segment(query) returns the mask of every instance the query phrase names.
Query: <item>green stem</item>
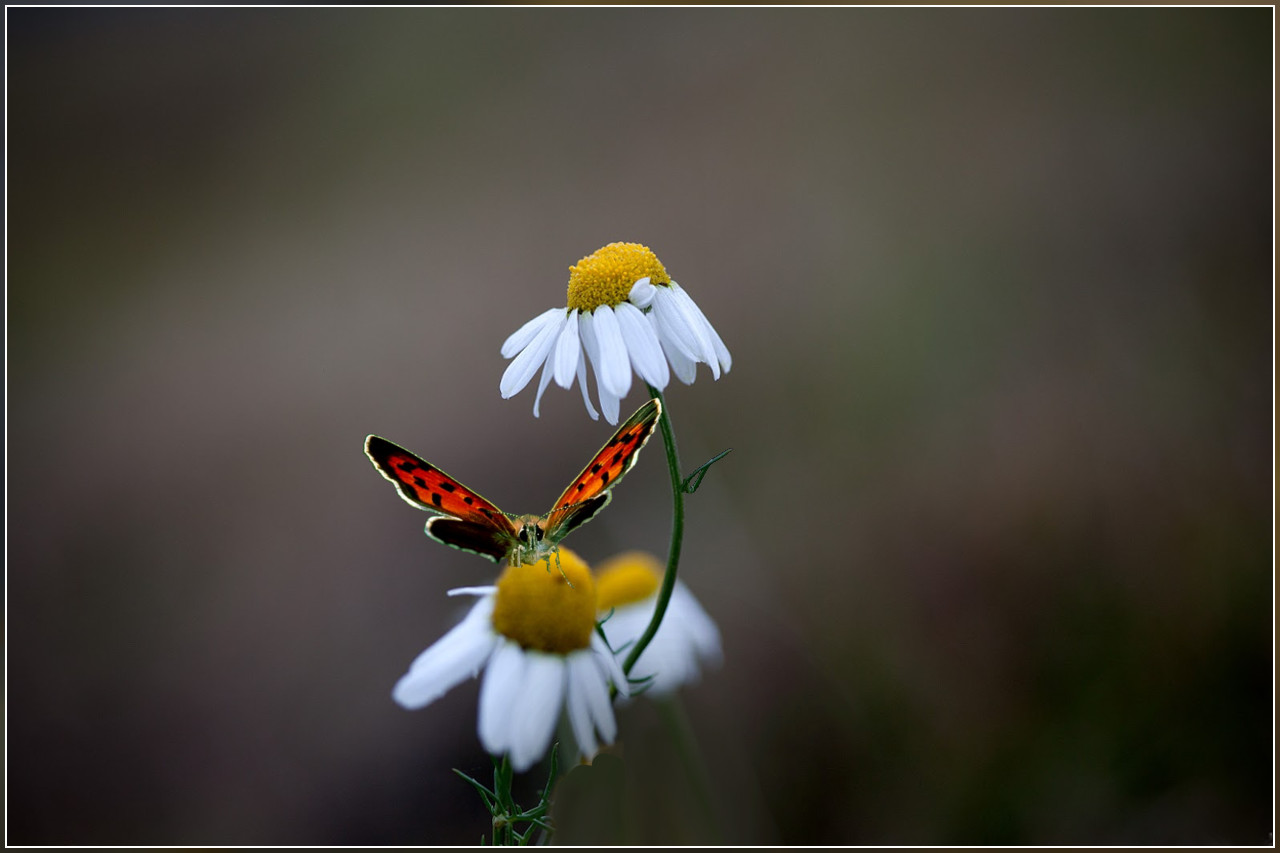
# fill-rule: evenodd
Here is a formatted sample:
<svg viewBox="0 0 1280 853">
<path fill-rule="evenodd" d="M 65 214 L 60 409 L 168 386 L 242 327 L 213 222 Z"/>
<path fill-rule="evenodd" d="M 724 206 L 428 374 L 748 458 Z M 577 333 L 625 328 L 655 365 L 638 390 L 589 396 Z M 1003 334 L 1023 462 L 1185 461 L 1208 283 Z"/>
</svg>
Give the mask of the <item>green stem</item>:
<svg viewBox="0 0 1280 853">
<path fill-rule="evenodd" d="M 636 642 L 628 655 L 623 667 L 624 673 L 628 674 L 656 633 L 661 623 L 674 589 L 682 544 L 684 521 L 684 492 L 677 450 L 667 404 L 660 391 L 649 385 L 648 389 L 652 397 L 658 398 L 663 406 L 659 421 L 662 431 L 671 478 L 673 497 L 673 523 L 666 572 L 659 592 L 653 617 L 645 631 Z"/>
</svg>

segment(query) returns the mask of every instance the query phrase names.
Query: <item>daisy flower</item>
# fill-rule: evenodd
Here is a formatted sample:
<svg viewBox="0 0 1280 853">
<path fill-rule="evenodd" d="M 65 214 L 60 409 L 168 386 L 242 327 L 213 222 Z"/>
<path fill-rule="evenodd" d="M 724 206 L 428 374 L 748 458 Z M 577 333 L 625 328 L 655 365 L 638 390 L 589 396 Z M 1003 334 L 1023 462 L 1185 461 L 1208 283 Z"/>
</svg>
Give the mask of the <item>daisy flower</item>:
<svg viewBox="0 0 1280 853">
<path fill-rule="evenodd" d="M 588 759 L 597 752 L 598 743 L 611 744 L 616 735 L 616 724 L 610 700 L 609 684 L 626 696 L 627 682 L 616 659 L 595 631 L 597 600 L 595 583 L 585 562 L 562 545 L 559 551 L 561 573 L 541 564 L 510 566 L 493 587 L 460 588 L 449 593 L 481 596 L 464 620 L 418 656 L 393 689 L 393 699 L 407 709 L 423 708 L 461 682 L 484 671 L 479 700 L 478 733 L 484 748 L 493 755 L 507 754 L 516 772 L 527 770 L 546 753 L 562 709 L 566 711 L 580 755 Z"/>
<path fill-rule="evenodd" d="M 512 360 L 499 383 L 502 398 L 510 398 L 523 389 L 541 367 L 533 414 L 537 417 L 541 398 L 552 379 L 567 390 L 577 378 L 589 416 L 598 418 L 589 398 L 586 381 L 586 367 L 589 361 L 595 374 L 600 407 L 609 423 L 617 424 L 620 400 L 630 391 L 633 373 L 658 390 L 666 388 L 672 372 L 687 385 L 695 380 L 697 362 L 708 364 L 715 379 L 731 368 L 731 356 L 714 328 L 688 294 L 670 278 L 655 254 L 645 245 L 613 242 L 570 266 L 567 307 L 550 309 L 526 323 L 502 344 L 501 355 Z"/>
<path fill-rule="evenodd" d="M 684 684 L 696 682 L 700 674 L 700 663 L 718 664 L 722 658 L 719 630 L 685 585 L 678 580 L 658 631 L 637 661 L 630 674 L 633 680 L 652 677 L 646 692 L 659 696 L 667 694 Z M 651 555 L 641 552 L 628 552 L 613 558 L 600 566 L 596 577 L 601 625 L 610 646 L 621 655 L 625 655 L 627 646 L 637 640 L 646 629 L 653 616 L 658 591 L 663 575 L 663 566 Z"/>
</svg>

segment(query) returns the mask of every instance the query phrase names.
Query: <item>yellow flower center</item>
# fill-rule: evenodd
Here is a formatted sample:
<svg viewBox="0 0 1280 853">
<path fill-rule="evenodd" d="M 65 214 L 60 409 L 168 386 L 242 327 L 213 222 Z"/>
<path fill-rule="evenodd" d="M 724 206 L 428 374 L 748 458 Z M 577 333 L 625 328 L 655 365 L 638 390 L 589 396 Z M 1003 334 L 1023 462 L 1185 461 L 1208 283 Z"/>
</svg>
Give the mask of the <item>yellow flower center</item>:
<svg viewBox="0 0 1280 853">
<path fill-rule="evenodd" d="M 598 605 L 601 612 L 606 612 L 610 609 L 645 600 L 657 591 L 664 569 L 657 559 L 647 553 L 637 551 L 618 555 L 600 566 L 596 581 L 598 596 Z"/>
<path fill-rule="evenodd" d="M 615 242 L 607 245 L 582 259 L 570 268 L 567 303 L 569 308 L 589 312 L 602 305 L 617 305 L 627 300 L 632 287 L 637 280 L 647 276 L 653 285 L 670 284 L 670 279 L 658 258 L 649 248 L 640 244 Z"/>
<path fill-rule="evenodd" d="M 494 628 L 526 649 L 563 654 L 589 647 L 597 612 L 597 595 L 595 582 L 586 563 L 567 548 L 559 547 L 559 568 L 556 553 L 534 565 L 524 564 L 508 567 L 498 581 L 492 620 Z"/>
</svg>

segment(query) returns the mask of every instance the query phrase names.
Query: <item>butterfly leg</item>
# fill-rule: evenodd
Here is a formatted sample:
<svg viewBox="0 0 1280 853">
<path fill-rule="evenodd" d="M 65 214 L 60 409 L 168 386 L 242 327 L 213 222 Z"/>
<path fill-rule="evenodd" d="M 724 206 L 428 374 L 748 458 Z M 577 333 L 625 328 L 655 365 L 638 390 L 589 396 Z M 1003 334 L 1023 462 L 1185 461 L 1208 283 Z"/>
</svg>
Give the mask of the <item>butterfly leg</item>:
<svg viewBox="0 0 1280 853">
<path fill-rule="evenodd" d="M 545 558 L 547 562 L 547 571 L 550 571 L 551 554 L 554 553 L 557 567 L 565 581 L 570 588 L 575 588 L 572 582 L 568 577 L 563 568 L 560 561 L 560 554 L 558 546 L 554 544 L 550 546 L 550 551 Z"/>
</svg>

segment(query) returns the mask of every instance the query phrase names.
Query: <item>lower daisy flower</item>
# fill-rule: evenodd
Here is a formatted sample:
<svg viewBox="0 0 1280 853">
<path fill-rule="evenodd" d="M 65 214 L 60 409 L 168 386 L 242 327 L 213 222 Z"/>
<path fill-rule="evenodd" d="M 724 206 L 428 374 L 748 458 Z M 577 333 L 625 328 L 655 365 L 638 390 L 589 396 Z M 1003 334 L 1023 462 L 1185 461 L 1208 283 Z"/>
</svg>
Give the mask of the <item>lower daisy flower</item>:
<svg viewBox="0 0 1280 853">
<path fill-rule="evenodd" d="M 659 628 L 629 674 L 632 681 L 649 679 L 646 692 L 664 696 L 684 684 L 696 682 L 700 675 L 700 663 L 718 664 L 723 656 L 718 628 L 686 586 L 678 579 Z M 641 636 L 652 619 L 664 568 L 655 557 L 643 552 L 628 552 L 615 557 L 600 566 L 596 575 L 601 626 L 611 647 L 624 656 L 627 647 Z"/>
<path fill-rule="evenodd" d="M 479 697 L 478 732 L 484 748 L 493 755 L 508 754 L 515 771 L 526 771 L 546 753 L 562 710 L 566 710 L 580 756 L 589 760 L 601 744 L 613 743 L 617 731 L 609 693 L 610 683 L 624 696 L 628 687 L 618 662 L 595 630 L 597 592 L 588 566 L 575 554 L 562 546 L 559 552 L 562 574 L 541 564 L 510 566 L 494 586 L 457 589 L 449 593 L 479 595 L 480 599 L 458 625 L 418 656 L 393 690 L 394 699 L 409 710 L 424 707 L 461 682 L 485 670 Z"/>
<path fill-rule="evenodd" d="M 708 364 L 715 379 L 731 368 L 732 358 L 720 337 L 690 296 L 672 279 L 651 249 L 637 243 L 612 243 L 581 259 L 570 271 L 567 307 L 547 310 L 525 324 L 503 342 L 501 356 L 513 359 L 501 378 L 500 391 L 505 400 L 522 390 L 541 367 L 533 412 L 537 416 L 542 395 L 552 380 L 567 390 L 577 379 L 590 417 L 598 417 L 590 401 L 586 383 L 586 367 L 589 360 L 595 373 L 600 406 L 610 423 L 617 423 L 620 402 L 632 385 L 632 371 L 655 389 L 665 389 L 672 371 L 685 385 L 694 382 L 697 362 Z"/>
</svg>

